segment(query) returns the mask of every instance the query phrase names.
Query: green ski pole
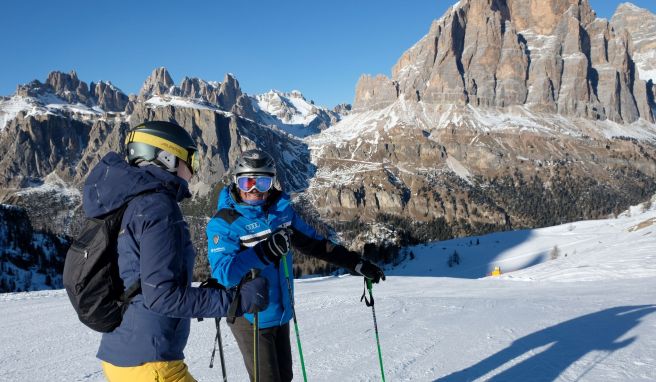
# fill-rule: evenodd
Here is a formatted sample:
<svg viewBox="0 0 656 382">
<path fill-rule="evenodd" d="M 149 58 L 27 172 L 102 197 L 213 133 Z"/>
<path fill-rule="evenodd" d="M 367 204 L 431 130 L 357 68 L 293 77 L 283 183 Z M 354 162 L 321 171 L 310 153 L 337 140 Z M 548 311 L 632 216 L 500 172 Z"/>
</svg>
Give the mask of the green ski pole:
<svg viewBox="0 0 656 382">
<path fill-rule="evenodd" d="M 372 308 L 373 319 L 374 323 L 375 335 L 377 345 L 378 355 L 381 372 L 382 377 L 382 381 L 385 382 L 385 377 L 383 363 L 382 355 L 379 338 L 379 333 L 378 331 L 376 315 L 374 305 L 374 301 L 372 293 L 372 281 L 365 277 L 365 281 L 366 287 L 369 293 L 370 300 L 369 301 L 363 296 L 366 305 Z"/>
<path fill-rule="evenodd" d="M 300 358 L 301 363 L 304 382 L 307 382 L 307 378 L 302 349 L 299 331 L 298 328 L 293 295 L 291 284 L 290 276 L 286 260 L 287 254 L 282 256 L 282 260 L 286 279 L 287 282 L 288 292 L 292 309 L 293 319 L 295 331 Z"/>
<path fill-rule="evenodd" d="M 254 315 L 253 336 L 254 336 L 253 340 L 254 344 L 254 382 L 260 382 L 259 361 L 259 313 L 255 311 Z"/>
</svg>

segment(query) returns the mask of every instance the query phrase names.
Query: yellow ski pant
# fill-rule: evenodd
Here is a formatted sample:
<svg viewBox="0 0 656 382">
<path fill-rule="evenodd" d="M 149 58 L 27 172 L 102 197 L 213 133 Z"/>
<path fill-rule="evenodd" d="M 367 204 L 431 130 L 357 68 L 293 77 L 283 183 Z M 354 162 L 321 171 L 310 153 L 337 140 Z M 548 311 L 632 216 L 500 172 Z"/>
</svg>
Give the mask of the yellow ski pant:
<svg viewBox="0 0 656 382">
<path fill-rule="evenodd" d="M 197 382 L 191 375 L 188 370 L 187 365 L 181 360 L 176 361 L 171 361 L 149 362 L 139 366 L 131 367 L 119 367 L 103 361 L 102 365 L 105 376 L 109 382 Z"/>
</svg>

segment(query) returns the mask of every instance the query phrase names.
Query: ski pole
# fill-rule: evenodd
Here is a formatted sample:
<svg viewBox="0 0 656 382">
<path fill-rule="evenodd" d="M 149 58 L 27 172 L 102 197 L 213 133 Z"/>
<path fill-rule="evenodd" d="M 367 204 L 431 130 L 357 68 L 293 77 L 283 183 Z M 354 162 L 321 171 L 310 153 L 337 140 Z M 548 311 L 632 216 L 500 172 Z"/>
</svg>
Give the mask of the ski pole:
<svg viewBox="0 0 656 382">
<path fill-rule="evenodd" d="M 254 354 L 254 382 L 259 382 L 260 378 L 259 361 L 259 312 L 256 310 L 254 313 L 253 334 Z M 250 280 L 254 279 L 259 275 L 260 271 L 259 269 L 253 268 L 246 277 L 250 276 Z"/>
<path fill-rule="evenodd" d="M 223 382 L 227 382 L 227 376 L 224 356 L 220 326 L 221 317 L 215 318 L 216 334 L 210 361 L 209 368 L 213 368 L 217 345 L 218 344 L 219 348 L 219 352 L 222 372 Z M 199 287 L 202 288 L 213 288 L 223 290 L 226 288 L 223 285 L 219 284 L 217 280 L 213 278 L 209 278 L 202 282 Z M 198 322 L 203 321 L 203 318 L 198 318 Z"/>
<path fill-rule="evenodd" d="M 367 300 L 364 293 L 361 299 L 364 299 L 366 305 L 372 307 L 373 320 L 374 324 L 375 336 L 377 345 L 378 355 L 381 372 L 382 377 L 382 381 L 385 382 L 385 377 L 383 363 L 382 355 L 379 338 L 379 335 L 373 297 L 372 292 L 372 281 L 365 277 L 365 281 L 366 287 L 369 293 L 370 299 L 371 300 Z"/>
<path fill-rule="evenodd" d="M 253 334 L 254 350 L 254 382 L 259 382 L 260 373 L 259 370 L 259 313 L 255 311 L 254 316 Z"/>
<path fill-rule="evenodd" d="M 226 371 L 224 355 L 222 343 L 222 338 L 220 330 L 220 325 L 221 317 L 215 319 L 216 329 L 217 331 L 216 338 L 211 356 L 209 368 L 213 368 L 213 364 L 215 356 L 217 343 L 218 345 L 222 372 L 223 382 L 227 382 L 227 375 Z"/>
<path fill-rule="evenodd" d="M 293 319 L 294 324 L 297 343 L 298 346 L 304 382 L 307 382 L 307 378 L 302 349 L 300 337 L 295 310 L 295 306 L 291 284 L 290 276 L 286 259 L 287 254 L 282 256 L 282 260 L 286 279 L 287 282 L 288 292 L 292 309 Z"/>
</svg>

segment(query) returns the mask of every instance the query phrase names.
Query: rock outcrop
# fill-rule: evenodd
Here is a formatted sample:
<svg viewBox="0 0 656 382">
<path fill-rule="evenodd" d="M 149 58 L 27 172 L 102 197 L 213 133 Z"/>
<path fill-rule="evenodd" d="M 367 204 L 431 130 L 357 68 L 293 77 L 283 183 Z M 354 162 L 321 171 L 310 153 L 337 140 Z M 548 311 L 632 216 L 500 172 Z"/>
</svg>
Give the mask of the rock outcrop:
<svg viewBox="0 0 656 382">
<path fill-rule="evenodd" d="M 398 85 L 393 81 L 382 75 L 374 77 L 367 75 L 362 75 L 360 78 L 356 87 L 355 101 L 353 106 L 355 111 L 374 110 L 378 110 L 386 107 L 395 101 L 398 96 Z"/>
<path fill-rule="evenodd" d="M 194 78 L 184 77 L 178 89 L 173 95 L 189 98 L 200 99 L 214 104 L 218 104 L 217 90 L 216 83 L 210 83 L 198 78 Z"/>
<path fill-rule="evenodd" d="M 596 120 L 607 118 L 619 123 L 632 123 L 640 118 L 653 123 L 653 95 L 647 92 L 648 84 L 636 77 L 633 45 L 630 31 L 612 26 L 607 20 L 597 19 L 587 0 L 560 0 L 538 1 L 510 0 L 462 0 L 441 18 L 433 23 L 427 35 L 402 55 L 392 70 L 391 79 L 381 75 L 374 77 L 362 76 L 356 87 L 354 109 L 358 111 L 382 109 L 400 98 L 432 104 L 472 105 L 479 107 L 505 107 L 523 105 L 533 110 Z"/>
<path fill-rule="evenodd" d="M 128 96 L 110 83 L 112 82 L 99 81 L 96 85 L 92 81 L 90 85 L 91 91 L 91 96 L 96 99 L 97 106 L 106 111 L 114 111 L 121 112 L 125 110 L 128 102 Z"/>
<path fill-rule="evenodd" d="M 164 95 L 172 93 L 174 82 L 168 71 L 165 67 L 160 67 L 155 69 L 154 69 L 150 76 L 145 81 L 139 93 L 139 97 L 143 100 L 146 100 L 152 96 L 160 95 Z"/>
<path fill-rule="evenodd" d="M 632 57 L 635 64 L 636 77 L 634 87 L 634 92 L 640 115 L 645 116 L 651 113 L 653 119 L 656 115 L 656 104 L 654 100 L 655 93 L 654 88 L 654 83 L 656 83 L 656 15 L 645 9 L 640 8 L 630 3 L 622 3 L 617 9 L 610 22 L 610 23 L 615 30 L 627 30 L 631 36 L 633 51 Z"/>
</svg>

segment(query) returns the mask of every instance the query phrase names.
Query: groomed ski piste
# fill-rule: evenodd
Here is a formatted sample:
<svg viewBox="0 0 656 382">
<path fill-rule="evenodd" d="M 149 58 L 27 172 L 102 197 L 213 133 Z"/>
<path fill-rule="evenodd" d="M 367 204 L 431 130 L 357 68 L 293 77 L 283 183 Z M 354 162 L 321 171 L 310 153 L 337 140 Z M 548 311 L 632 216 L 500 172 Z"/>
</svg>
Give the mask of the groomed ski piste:
<svg viewBox="0 0 656 382">
<path fill-rule="evenodd" d="M 612 219 L 570 223 L 553 227 L 459 239 L 410 248 L 413 256 L 388 271 L 389 278 L 373 289 L 386 377 L 386 381 L 656 381 L 656 202 L 640 205 Z M 104 381 L 99 361 L 94 357 L 101 336 L 79 323 L 63 290 L 0 295 L 0 381 Z M 296 280 L 297 314 L 309 381 L 381 381 L 371 310 L 360 301 L 363 285 L 361 277 L 345 276 Z M 222 380 L 218 354 L 213 369 L 208 368 L 215 332 L 213 319 L 193 322 L 185 360 L 198 381 Z M 223 320 L 222 331 L 229 381 L 248 381 L 236 344 Z M 302 380 L 297 348 L 292 334 L 295 380 Z M 447 259 L 457 250 L 461 263 L 449 268 Z M 497 265 L 501 268 L 502 276 L 485 276 Z"/>
</svg>

